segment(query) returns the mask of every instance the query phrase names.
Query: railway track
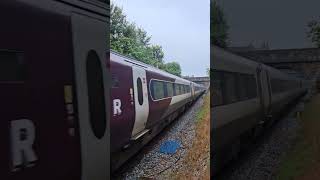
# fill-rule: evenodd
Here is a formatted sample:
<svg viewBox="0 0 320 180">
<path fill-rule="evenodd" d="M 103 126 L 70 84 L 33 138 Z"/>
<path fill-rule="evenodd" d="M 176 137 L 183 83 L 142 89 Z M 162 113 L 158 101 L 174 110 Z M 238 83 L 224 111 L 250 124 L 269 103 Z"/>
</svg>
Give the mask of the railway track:
<svg viewBox="0 0 320 180">
<path fill-rule="evenodd" d="M 228 165 L 223 170 L 215 179 L 222 180 L 266 180 L 275 179 L 275 173 L 278 167 L 282 156 L 285 155 L 294 142 L 300 125 L 298 120 L 296 116 L 297 111 L 301 111 L 301 108 L 305 102 L 301 101 L 284 117 L 278 121 L 267 131 L 262 136 L 258 138 L 256 143 L 253 144 L 243 152 L 240 153 L 239 159 L 235 160 Z"/>
<path fill-rule="evenodd" d="M 189 149 L 192 145 L 192 141 L 195 135 L 195 123 L 196 115 L 198 110 L 202 105 L 204 100 L 205 94 L 204 94 L 182 115 L 165 128 L 152 140 L 147 145 L 120 168 L 113 176 L 114 179 L 128 179 L 147 178 L 151 178 L 162 179 L 162 177 L 178 168 L 182 165 L 179 163 L 187 153 Z M 181 142 L 181 146 L 175 154 L 166 155 L 159 152 L 160 145 L 167 140 L 177 140 Z"/>
</svg>

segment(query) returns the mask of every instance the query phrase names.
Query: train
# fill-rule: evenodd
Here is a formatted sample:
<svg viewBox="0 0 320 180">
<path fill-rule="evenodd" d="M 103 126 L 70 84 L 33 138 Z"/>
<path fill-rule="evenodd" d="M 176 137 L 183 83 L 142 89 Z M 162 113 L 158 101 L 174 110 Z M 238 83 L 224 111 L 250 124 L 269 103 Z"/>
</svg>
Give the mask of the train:
<svg viewBox="0 0 320 180">
<path fill-rule="evenodd" d="M 171 74 L 154 67 L 120 54 L 114 51 L 110 51 L 110 65 L 112 79 L 111 98 L 111 120 L 110 124 L 111 136 L 111 162 L 112 172 L 117 169 L 155 136 L 167 125 L 175 119 L 189 107 L 191 106 L 194 101 L 206 91 L 206 87 Z"/>
<path fill-rule="evenodd" d="M 80 180 L 91 180 L 110 179 L 109 122 L 110 78 L 109 57 L 107 52 L 109 48 L 108 37 L 110 14 L 110 0 L 2 0 L 0 4 L 0 20 L 2 24 L 0 30 L 0 112 L 1 116 L 0 127 L 0 180 L 15 180 L 28 179 L 41 180 L 45 179 Z"/>
<path fill-rule="evenodd" d="M 302 78 L 284 73 L 279 70 L 249 59 L 237 55 L 225 49 L 215 46 L 211 46 L 211 91 L 211 134 L 212 138 L 211 147 L 212 167 L 211 171 L 212 175 L 217 174 L 231 159 L 235 159 L 238 155 L 241 147 L 258 136 L 265 131 L 273 124 L 290 105 L 295 104 L 300 97 L 307 93 L 308 87 L 308 81 Z"/>
</svg>

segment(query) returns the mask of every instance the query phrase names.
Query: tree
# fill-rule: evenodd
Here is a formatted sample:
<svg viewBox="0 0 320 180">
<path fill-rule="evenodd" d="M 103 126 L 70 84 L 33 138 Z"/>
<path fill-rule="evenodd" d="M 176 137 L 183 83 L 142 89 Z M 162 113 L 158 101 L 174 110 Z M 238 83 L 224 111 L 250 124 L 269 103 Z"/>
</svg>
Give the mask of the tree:
<svg viewBox="0 0 320 180">
<path fill-rule="evenodd" d="M 211 4 L 210 19 L 210 38 L 211 44 L 213 44 L 223 48 L 227 46 L 227 41 L 229 37 L 228 31 L 229 29 L 224 13 L 221 9 L 219 5 L 213 0 L 211 0 Z"/>
<path fill-rule="evenodd" d="M 162 47 L 159 45 L 155 45 L 150 43 L 151 38 L 143 28 L 135 26 L 136 24 L 129 22 L 124 14 L 122 9 L 118 7 L 111 3 L 110 38 L 111 49 L 120 53 L 136 59 L 145 63 L 166 71 L 175 73 L 179 75 L 181 74 L 181 70 L 179 64 L 175 62 L 175 64 L 168 63 L 169 65 L 165 64 L 163 58 L 164 60 L 164 53 Z"/>
<path fill-rule="evenodd" d="M 211 68 L 207 68 L 206 71 L 207 74 L 210 78 L 210 74 Z"/>
<path fill-rule="evenodd" d="M 173 74 L 177 76 L 181 76 L 181 68 L 179 64 L 180 63 L 174 62 L 170 62 L 165 64 L 165 68 L 164 70 L 169 73 Z"/>
<path fill-rule="evenodd" d="M 309 30 L 307 33 L 307 37 L 310 39 L 311 39 L 312 44 L 313 43 L 318 47 L 320 47 L 320 23 L 315 20 L 313 20 L 309 22 L 307 26 L 308 26 Z"/>
</svg>

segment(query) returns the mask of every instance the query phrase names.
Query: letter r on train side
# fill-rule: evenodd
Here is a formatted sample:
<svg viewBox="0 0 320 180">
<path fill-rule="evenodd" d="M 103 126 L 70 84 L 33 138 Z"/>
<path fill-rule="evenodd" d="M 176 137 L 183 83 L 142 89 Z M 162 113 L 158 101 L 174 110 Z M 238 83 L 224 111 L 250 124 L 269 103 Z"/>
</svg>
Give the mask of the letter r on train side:
<svg viewBox="0 0 320 180">
<path fill-rule="evenodd" d="M 121 100 L 119 99 L 114 99 L 113 102 L 113 116 L 120 115 L 122 113 L 121 108 Z"/>
</svg>

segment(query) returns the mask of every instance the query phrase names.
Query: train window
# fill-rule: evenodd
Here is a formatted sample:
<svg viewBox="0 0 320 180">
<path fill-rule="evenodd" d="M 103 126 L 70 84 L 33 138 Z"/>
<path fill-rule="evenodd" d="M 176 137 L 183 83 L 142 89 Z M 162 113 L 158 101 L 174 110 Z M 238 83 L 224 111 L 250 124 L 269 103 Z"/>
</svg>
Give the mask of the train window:
<svg viewBox="0 0 320 180">
<path fill-rule="evenodd" d="M 211 87 L 212 96 L 212 100 L 211 105 L 215 106 L 233 103 L 253 98 L 256 98 L 257 94 L 256 87 L 256 83 L 254 75 L 245 74 L 239 73 L 235 73 L 220 71 L 214 71 L 212 72 L 213 78 L 213 83 Z M 198 91 L 203 89 L 204 88 L 198 86 L 194 88 Z"/>
<path fill-rule="evenodd" d="M 233 73 L 225 73 L 224 75 L 224 79 L 225 83 L 223 88 L 224 95 L 223 93 L 224 98 L 223 96 L 224 103 L 228 104 L 231 103 L 236 102 L 237 100 L 236 83 L 236 75 Z"/>
<path fill-rule="evenodd" d="M 137 81 L 137 85 L 138 99 L 139 104 L 142 105 L 143 103 L 143 94 L 142 83 L 141 78 L 138 78 Z"/>
<path fill-rule="evenodd" d="M 152 80 L 151 83 L 151 90 L 153 99 L 156 100 L 161 99 L 165 97 L 164 88 L 164 82 L 160 81 L 158 81 Z"/>
<path fill-rule="evenodd" d="M 173 90 L 172 88 L 173 92 L 173 96 L 174 96 L 178 95 L 176 93 L 176 84 L 174 83 L 172 83 L 172 86 Z"/>
<path fill-rule="evenodd" d="M 87 74 L 87 75 L 88 98 L 89 102 L 90 122 L 92 130 L 95 136 L 99 139 L 101 139 L 104 135 L 106 128 L 106 116 L 105 109 L 106 109 L 105 105 L 104 92 L 102 67 L 100 61 L 99 57 L 95 51 L 94 50 L 90 50 L 87 56 L 86 66 Z"/>
<path fill-rule="evenodd" d="M 118 88 L 119 86 L 119 81 L 118 77 L 114 74 L 112 74 L 112 88 Z"/>
<path fill-rule="evenodd" d="M 4 51 L 0 50 L 0 82 L 17 81 L 24 81 L 26 78 L 26 64 L 24 58 L 24 54 L 20 52 L 8 51 Z"/>
<path fill-rule="evenodd" d="M 173 83 L 168 82 L 167 85 L 167 96 L 172 97 L 173 95 Z"/>
<path fill-rule="evenodd" d="M 223 73 L 221 72 L 213 71 L 212 74 L 212 78 L 213 84 L 211 86 L 211 103 L 213 106 L 222 105 L 223 103 L 222 89 L 223 83 Z"/>
<path fill-rule="evenodd" d="M 249 86 L 249 82 L 248 75 L 244 74 L 239 74 L 237 83 L 238 95 L 240 101 L 243 100 L 245 100 L 249 98 L 248 88 Z"/>
<path fill-rule="evenodd" d="M 164 98 L 167 97 L 168 97 L 167 87 L 167 83 L 165 82 L 163 82 L 164 94 Z"/>
<path fill-rule="evenodd" d="M 175 84 L 175 93 L 176 95 L 180 95 L 181 93 L 180 88 L 180 84 Z"/>
<path fill-rule="evenodd" d="M 248 85 L 247 88 L 248 92 L 246 93 L 248 93 L 248 97 L 249 99 L 256 98 L 257 96 L 257 86 L 255 76 L 251 75 L 248 75 L 247 78 Z"/>
</svg>

